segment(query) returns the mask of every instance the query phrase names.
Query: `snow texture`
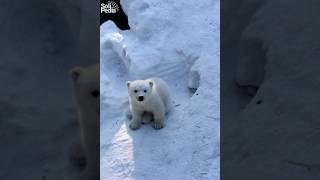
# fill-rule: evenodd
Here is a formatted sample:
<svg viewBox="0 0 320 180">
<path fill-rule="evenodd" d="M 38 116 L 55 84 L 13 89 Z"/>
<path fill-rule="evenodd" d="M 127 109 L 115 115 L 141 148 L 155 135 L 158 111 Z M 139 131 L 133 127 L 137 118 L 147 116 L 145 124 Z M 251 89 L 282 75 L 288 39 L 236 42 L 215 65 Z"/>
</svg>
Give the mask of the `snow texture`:
<svg viewBox="0 0 320 180">
<path fill-rule="evenodd" d="M 237 12 L 232 15 L 241 20 L 240 24 L 236 25 L 239 29 L 231 27 L 233 20 L 229 22 L 230 28 L 241 33 L 239 45 L 242 49 L 239 56 L 226 58 L 226 69 L 222 69 L 226 74 L 230 72 L 230 78 L 233 72 L 238 85 L 248 87 L 259 87 L 258 91 L 251 97 L 244 98 L 232 91 L 231 85 L 221 89 L 222 97 L 231 97 L 226 103 L 229 109 L 221 109 L 226 112 L 222 113 L 223 123 L 224 136 L 222 140 L 224 149 L 229 149 L 223 152 L 228 161 L 223 161 L 223 169 L 229 174 L 236 175 L 236 179 L 255 179 L 266 180 L 273 179 L 277 180 L 286 179 L 320 179 L 319 164 L 320 158 L 318 154 L 320 149 L 319 140 L 320 136 L 319 131 L 319 93 L 320 89 L 319 82 L 319 41 L 320 21 L 317 20 L 320 14 L 318 10 L 320 2 L 314 1 L 284 0 L 280 1 L 274 0 L 265 1 L 243 0 L 238 7 L 228 7 L 230 12 Z M 229 41 L 227 46 L 232 47 L 233 42 Z M 237 66 L 234 71 L 230 71 L 232 66 Z M 238 52 L 232 51 L 228 54 L 235 54 Z"/>
<path fill-rule="evenodd" d="M 131 29 L 127 31 L 121 31 L 109 20 L 100 26 L 101 100 L 100 153 L 101 179 L 106 180 L 130 179 L 147 180 L 213 179 L 220 179 L 220 78 L 220 4 L 218 0 L 197 1 L 189 0 L 183 1 L 165 0 L 122 0 L 121 4 L 128 18 Z M 129 125 L 130 121 L 126 118 L 125 113 L 128 106 L 126 81 L 131 80 L 148 78 L 154 76 L 161 77 L 169 84 L 174 107 L 167 117 L 166 127 L 160 130 L 155 130 L 148 124 L 135 131 L 130 130 Z"/>
</svg>

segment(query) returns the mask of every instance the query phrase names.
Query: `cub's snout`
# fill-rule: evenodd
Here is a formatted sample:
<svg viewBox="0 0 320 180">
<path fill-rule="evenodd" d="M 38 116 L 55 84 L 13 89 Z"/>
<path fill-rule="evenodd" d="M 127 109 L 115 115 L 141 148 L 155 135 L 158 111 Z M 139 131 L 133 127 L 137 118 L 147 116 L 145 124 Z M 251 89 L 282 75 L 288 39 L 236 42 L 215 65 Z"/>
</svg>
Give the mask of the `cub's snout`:
<svg viewBox="0 0 320 180">
<path fill-rule="evenodd" d="M 138 99 L 138 101 L 144 101 L 144 96 L 139 96 Z"/>
</svg>

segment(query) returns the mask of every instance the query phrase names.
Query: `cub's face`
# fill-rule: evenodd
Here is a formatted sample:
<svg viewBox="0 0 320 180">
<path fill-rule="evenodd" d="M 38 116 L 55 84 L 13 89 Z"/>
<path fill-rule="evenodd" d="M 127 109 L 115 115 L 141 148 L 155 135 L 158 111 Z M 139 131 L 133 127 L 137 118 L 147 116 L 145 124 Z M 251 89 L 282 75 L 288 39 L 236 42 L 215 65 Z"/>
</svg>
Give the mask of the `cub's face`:
<svg viewBox="0 0 320 180">
<path fill-rule="evenodd" d="M 152 81 L 144 80 L 138 80 L 134 81 L 128 81 L 127 84 L 129 97 L 130 99 L 139 103 L 143 103 L 149 100 L 151 94 L 153 83 Z"/>
<path fill-rule="evenodd" d="M 100 114 L 100 84 L 99 69 L 99 65 L 95 65 L 88 67 L 84 68 L 78 67 L 74 68 L 71 72 L 71 74 L 73 81 L 75 97 L 79 108 L 83 108 L 87 111 L 89 111 L 93 113 Z"/>
</svg>

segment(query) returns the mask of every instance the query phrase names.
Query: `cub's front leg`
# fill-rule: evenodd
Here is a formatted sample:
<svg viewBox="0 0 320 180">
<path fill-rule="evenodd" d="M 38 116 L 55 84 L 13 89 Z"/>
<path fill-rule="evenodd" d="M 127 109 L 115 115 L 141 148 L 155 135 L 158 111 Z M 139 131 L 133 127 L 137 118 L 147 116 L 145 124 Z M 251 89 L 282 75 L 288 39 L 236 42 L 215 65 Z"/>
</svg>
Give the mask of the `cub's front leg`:
<svg viewBox="0 0 320 180">
<path fill-rule="evenodd" d="M 164 127 L 165 111 L 165 109 L 163 105 L 161 106 L 160 104 L 157 109 L 153 111 L 154 120 L 153 127 L 155 129 L 160 129 Z"/>
<path fill-rule="evenodd" d="M 132 120 L 130 124 L 130 128 L 133 130 L 139 129 L 141 127 L 141 123 L 143 112 L 138 110 L 132 109 Z"/>
</svg>

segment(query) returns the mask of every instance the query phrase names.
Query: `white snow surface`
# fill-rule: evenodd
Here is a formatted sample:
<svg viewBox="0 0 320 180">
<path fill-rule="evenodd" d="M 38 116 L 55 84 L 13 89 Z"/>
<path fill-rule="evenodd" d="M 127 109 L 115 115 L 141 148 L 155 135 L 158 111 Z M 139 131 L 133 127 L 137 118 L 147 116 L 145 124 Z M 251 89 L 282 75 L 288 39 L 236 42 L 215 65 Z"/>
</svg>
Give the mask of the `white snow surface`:
<svg viewBox="0 0 320 180">
<path fill-rule="evenodd" d="M 101 100 L 100 152 L 101 180 L 124 180 L 128 179 L 147 180 L 213 179 L 220 179 L 220 82 L 219 78 L 220 72 L 220 2 L 216 0 L 197 1 L 191 0 L 180 1 L 168 0 L 124 0 L 120 2 L 128 17 L 131 30 L 121 31 L 109 20 L 100 26 Z M 165 129 L 155 130 L 149 124 L 145 125 L 133 132 L 127 125 L 131 122 L 124 116 L 128 106 L 126 80 L 143 79 L 153 76 L 160 77 L 167 81 L 170 87 L 173 104 L 172 110 L 167 117 Z"/>
<path fill-rule="evenodd" d="M 316 10 L 320 5 L 319 1 L 278 0 L 249 0 L 239 1 L 230 1 L 230 6 L 237 2 L 238 6 L 229 7 L 230 17 L 234 18 L 241 22 L 241 13 L 253 12 L 251 16 L 246 17 L 247 20 L 242 22 L 241 40 L 245 42 L 234 49 L 238 49 L 242 45 L 257 42 L 261 45 L 260 49 L 264 51 L 264 58 L 252 58 L 252 54 L 259 49 L 247 49 L 243 55 L 238 57 L 224 58 L 223 74 L 234 75 L 230 80 L 222 79 L 224 84 L 238 80 L 238 84 L 243 86 L 252 85 L 259 86 L 257 93 L 252 97 L 244 97 L 234 90 L 234 86 L 221 86 L 222 97 L 230 97 L 224 101 L 222 109 L 223 131 L 222 146 L 225 159 L 222 164 L 223 171 L 229 174 L 228 179 L 240 179 L 279 180 L 287 179 L 294 180 L 304 179 L 313 180 L 320 179 L 319 164 L 320 158 L 319 153 L 320 147 L 319 140 L 320 136 L 319 129 L 319 117 L 320 95 L 319 74 L 320 70 L 319 61 L 319 39 L 320 23 L 318 19 L 320 11 Z M 261 73 L 265 75 L 261 84 L 257 84 L 256 77 L 261 77 Z M 239 30 L 230 25 L 235 21 L 231 19 L 229 28 Z M 232 72 L 232 67 L 237 67 L 237 73 Z"/>
</svg>

